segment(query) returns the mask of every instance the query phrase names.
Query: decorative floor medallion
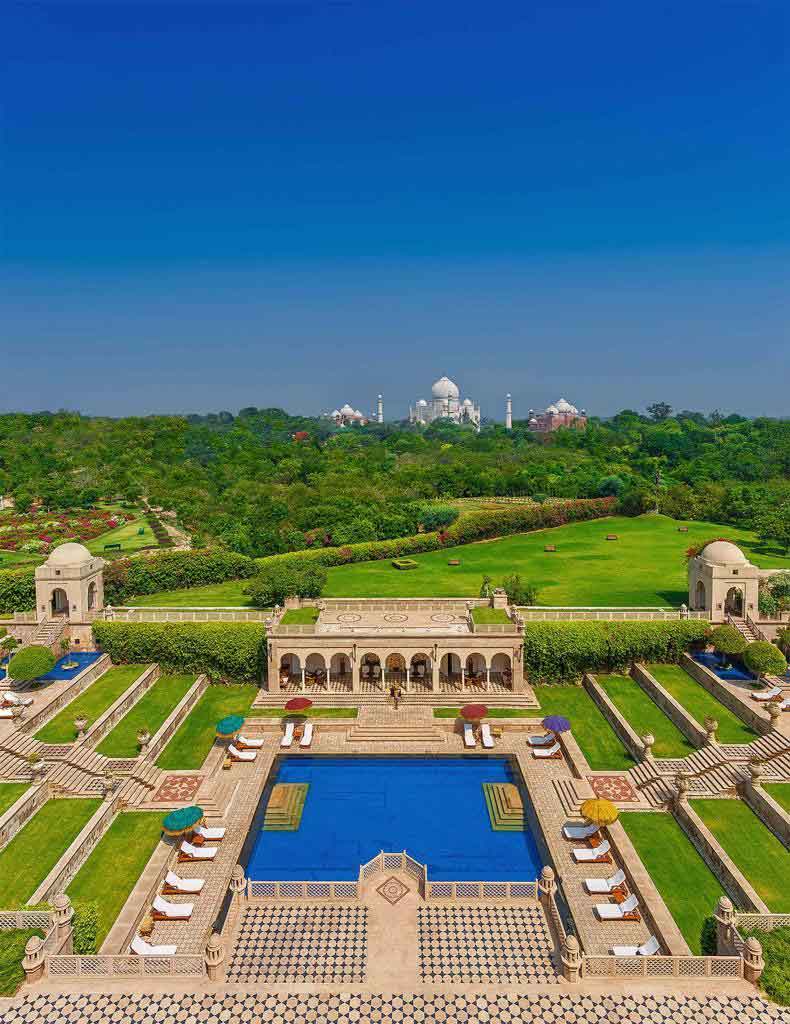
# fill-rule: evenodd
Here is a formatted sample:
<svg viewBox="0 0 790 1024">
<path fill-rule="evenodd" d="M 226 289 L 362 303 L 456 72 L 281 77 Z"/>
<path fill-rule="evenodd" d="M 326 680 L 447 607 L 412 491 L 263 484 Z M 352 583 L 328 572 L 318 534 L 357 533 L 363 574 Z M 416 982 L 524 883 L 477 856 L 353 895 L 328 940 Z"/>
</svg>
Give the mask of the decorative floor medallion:
<svg viewBox="0 0 790 1024">
<path fill-rule="evenodd" d="M 400 623 L 404 622 L 408 620 L 408 615 L 400 613 L 389 613 L 384 615 L 384 620 L 391 623 Z"/>
<path fill-rule="evenodd" d="M 394 906 L 410 891 L 408 887 L 395 876 L 391 876 L 382 883 L 376 890 L 387 902 Z"/>
<path fill-rule="evenodd" d="M 599 776 L 589 776 L 588 780 L 596 796 L 608 799 L 617 802 L 638 802 L 639 797 L 628 779 L 622 776 L 615 776 L 601 775 Z"/>
<path fill-rule="evenodd" d="M 361 615 L 354 613 L 340 613 L 337 617 L 337 621 L 341 623 L 352 623 L 360 621 Z"/>
<path fill-rule="evenodd" d="M 442 623 L 449 623 L 455 621 L 456 617 L 455 615 L 448 613 L 436 613 L 431 615 L 431 620 L 435 622 Z"/>
<path fill-rule="evenodd" d="M 203 776 L 190 776 L 168 775 L 163 780 L 153 798 L 154 802 L 163 802 L 172 801 L 180 803 L 190 801 L 196 794 L 203 780 Z"/>
</svg>

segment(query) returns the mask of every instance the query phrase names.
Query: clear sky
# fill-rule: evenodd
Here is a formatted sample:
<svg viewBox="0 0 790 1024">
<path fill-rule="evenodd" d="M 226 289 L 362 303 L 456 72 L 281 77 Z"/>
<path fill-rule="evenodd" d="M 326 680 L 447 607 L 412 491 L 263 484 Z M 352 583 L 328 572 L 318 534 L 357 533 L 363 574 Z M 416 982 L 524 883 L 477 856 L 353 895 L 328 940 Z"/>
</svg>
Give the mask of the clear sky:
<svg viewBox="0 0 790 1024">
<path fill-rule="evenodd" d="M 516 417 L 561 396 L 602 415 L 662 399 L 680 407 L 788 416 L 790 221 L 790 5 L 785 1 L 665 3 L 466 0 L 256 0 L 249 2 L 4 2 L 0 7 L 2 86 L 2 380 L 0 409 L 69 408 L 108 414 L 213 410 L 275 405 L 310 414 L 348 402 L 369 411 L 381 390 L 388 417 L 399 416 L 445 372 L 491 416 L 502 418 L 504 392 L 512 391 Z"/>
</svg>

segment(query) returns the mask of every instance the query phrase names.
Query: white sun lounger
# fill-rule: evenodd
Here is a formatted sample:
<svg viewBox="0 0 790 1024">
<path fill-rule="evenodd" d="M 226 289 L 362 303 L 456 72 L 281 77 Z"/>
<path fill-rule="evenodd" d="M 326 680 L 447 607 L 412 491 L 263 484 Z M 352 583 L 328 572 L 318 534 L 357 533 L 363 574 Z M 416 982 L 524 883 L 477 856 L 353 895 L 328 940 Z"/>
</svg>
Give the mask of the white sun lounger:
<svg viewBox="0 0 790 1024">
<path fill-rule="evenodd" d="M 596 905 L 595 909 L 598 915 L 601 920 L 621 920 L 631 915 L 638 914 L 638 900 L 636 895 L 632 894 L 620 904 L 600 904 Z"/>
<path fill-rule="evenodd" d="M 554 734 L 548 732 L 542 735 L 528 736 L 527 739 L 529 745 L 533 747 L 548 746 L 557 741 Z"/>
<path fill-rule="evenodd" d="M 481 723 L 481 738 L 483 747 L 489 749 L 494 748 L 494 740 L 491 734 L 490 725 L 487 723 Z"/>
<path fill-rule="evenodd" d="M 472 723 L 465 722 L 463 727 L 464 735 L 464 746 L 474 748 L 476 745 Z"/>
<path fill-rule="evenodd" d="M 206 841 L 218 841 L 222 840 L 225 834 L 226 830 L 224 827 L 208 827 L 203 825 L 199 825 L 194 830 L 195 834 L 202 836 Z"/>
<path fill-rule="evenodd" d="M 168 889 L 187 894 L 197 894 L 201 892 L 205 884 L 205 879 L 197 878 L 182 878 L 173 871 L 168 869 L 165 879 L 165 885 Z"/>
<path fill-rule="evenodd" d="M 11 719 L 14 717 L 13 710 L 9 708 L 0 708 L 0 719 Z"/>
<path fill-rule="evenodd" d="M 132 953 L 142 956 L 175 956 L 178 947 L 174 945 L 152 945 L 147 942 L 140 936 L 135 936 L 130 947 Z"/>
<path fill-rule="evenodd" d="M 156 914 L 172 920 L 184 920 L 191 917 L 193 909 L 193 903 L 176 904 L 164 899 L 161 895 L 156 895 L 153 901 L 153 909 Z"/>
<path fill-rule="evenodd" d="M 23 697 L 11 691 L 7 691 L 2 694 L 2 701 L 7 704 L 22 707 L 31 705 L 34 701 L 34 697 Z"/>
<path fill-rule="evenodd" d="M 293 720 L 286 723 L 285 731 L 280 744 L 282 748 L 290 747 L 293 741 L 294 725 Z"/>
<path fill-rule="evenodd" d="M 184 840 L 181 845 L 179 852 L 189 859 L 200 860 L 212 860 L 216 855 L 218 847 L 206 847 L 196 846 Z"/>
<path fill-rule="evenodd" d="M 752 699 L 759 702 L 775 700 L 774 699 L 782 693 L 782 688 L 778 686 L 774 686 L 769 690 L 751 694 Z"/>
<path fill-rule="evenodd" d="M 537 758 L 550 758 L 555 757 L 561 750 L 559 743 L 555 742 L 552 746 L 543 748 L 539 747 L 535 747 L 532 752 L 533 756 Z"/>
<path fill-rule="evenodd" d="M 244 735 L 240 733 L 237 738 L 237 742 L 240 743 L 242 747 L 252 749 L 261 749 L 264 745 L 264 738 L 253 739 L 245 737 Z"/>
<path fill-rule="evenodd" d="M 595 862 L 606 857 L 610 851 L 610 844 L 608 840 L 604 840 L 600 845 L 592 849 L 584 848 L 574 848 L 572 852 L 574 857 L 577 862 Z"/>
<path fill-rule="evenodd" d="M 597 879 L 593 878 L 585 879 L 584 884 L 589 894 L 607 894 L 625 883 L 625 873 L 622 868 L 606 879 Z"/>
<path fill-rule="evenodd" d="M 614 956 L 649 956 L 654 955 L 660 950 L 660 944 L 655 936 L 651 936 L 642 946 L 615 946 L 610 949 Z"/>
<path fill-rule="evenodd" d="M 240 761 L 250 762 L 255 760 L 257 756 L 256 751 L 242 751 L 235 747 L 235 745 L 231 743 L 228 748 L 228 752 L 232 759 Z"/>
<path fill-rule="evenodd" d="M 300 742 L 300 747 L 308 747 L 312 744 L 313 730 L 313 723 L 308 721 L 305 726 Z"/>
<path fill-rule="evenodd" d="M 786 711 L 790 710 L 790 698 L 787 698 L 780 702 L 779 706 L 781 711 Z"/>
<path fill-rule="evenodd" d="M 600 826 L 596 824 L 591 823 L 587 825 L 571 825 L 567 824 L 563 826 L 562 832 L 565 837 L 570 840 L 585 840 L 590 838 L 599 831 Z"/>
</svg>

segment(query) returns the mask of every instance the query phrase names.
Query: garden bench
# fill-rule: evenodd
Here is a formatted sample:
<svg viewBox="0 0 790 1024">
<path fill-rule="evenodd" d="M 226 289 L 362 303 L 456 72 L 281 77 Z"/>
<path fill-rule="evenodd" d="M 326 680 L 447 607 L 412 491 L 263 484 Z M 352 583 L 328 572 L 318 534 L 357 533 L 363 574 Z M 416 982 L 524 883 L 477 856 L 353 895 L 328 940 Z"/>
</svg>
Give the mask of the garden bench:
<svg viewBox="0 0 790 1024">
<path fill-rule="evenodd" d="M 110 543 L 104 545 L 104 551 L 111 550 L 116 550 L 121 551 L 122 547 L 121 543 Z"/>
</svg>

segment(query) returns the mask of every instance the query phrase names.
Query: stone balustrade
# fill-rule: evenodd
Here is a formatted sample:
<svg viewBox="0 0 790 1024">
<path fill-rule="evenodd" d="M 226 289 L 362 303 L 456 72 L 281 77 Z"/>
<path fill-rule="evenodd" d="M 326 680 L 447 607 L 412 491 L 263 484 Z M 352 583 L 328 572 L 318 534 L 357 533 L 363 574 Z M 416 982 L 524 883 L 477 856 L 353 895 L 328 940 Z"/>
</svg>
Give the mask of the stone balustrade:
<svg viewBox="0 0 790 1024">
<path fill-rule="evenodd" d="M 666 608 L 629 607 L 518 606 L 517 610 L 521 618 L 526 622 L 533 621 L 671 621 L 681 619 L 709 619 L 709 613 L 702 611 L 694 611 Z"/>
</svg>

